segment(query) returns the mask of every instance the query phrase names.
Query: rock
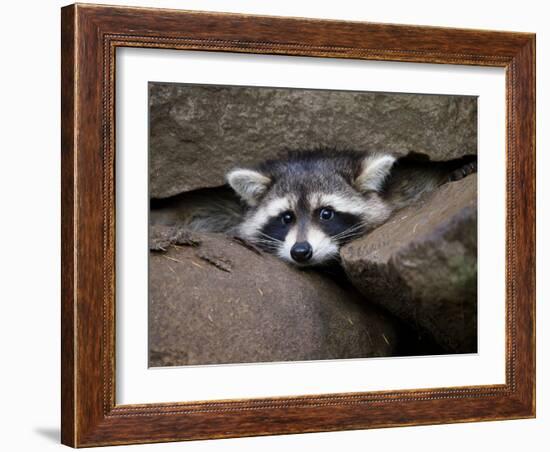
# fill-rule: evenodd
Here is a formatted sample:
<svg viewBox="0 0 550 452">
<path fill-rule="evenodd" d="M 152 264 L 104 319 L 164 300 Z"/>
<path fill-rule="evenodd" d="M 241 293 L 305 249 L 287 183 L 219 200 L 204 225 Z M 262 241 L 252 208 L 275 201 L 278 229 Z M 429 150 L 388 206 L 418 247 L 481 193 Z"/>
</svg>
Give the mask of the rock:
<svg viewBox="0 0 550 452">
<path fill-rule="evenodd" d="M 284 155 L 287 149 L 309 149 L 321 146 L 334 147 L 338 149 L 381 150 L 401 156 L 411 152 L 423 153 L 435 160 L 446 160 L 477 153 L 477 99 L 471 96 L 448 96 L 273 88 L 231 87 L 152 83 L 150 89 L 150 197 L 164 198 L 199 188 L 219 186 L 224 183 L 224 175 L 231 167 L 253 165 L 265 159 Z"/>
<path fill-rule="evenodd" d="M 369 301 L 375 302 L 423 333 L 428 334 L 448 352 L 462 353 L 477 352 L 477 175 L 472 175 L 460 181 L 449 183 L 424 198 L 417 204 L 399 211 L 386 223 L 368 235 L 345 246 L 341 251 L 343 265 L 350 279 Z"/>
<path fill-rule="evenodd" d="M 357 293 L 347 291 L 330 279 L 315 272 L 301 271 L 273 256 L 264 254 L 239 242 L 218 234 L 194 234 L 183 238 L 189 245 L 178 246 L 168 245 L 166 252 L 151 252 L 150 264 L 149 359 L 150 366 L 196 365 L 200 364 L 290 361 L 390 356 L 396 354 L 398 343 L 396 323 L 380 310 L 362 301 Z M 164 244 L 175 237 L 172 228 L 161 227 L 162 231 L 152 232 L 155 237 L 164 237 Z"/>
</svg>

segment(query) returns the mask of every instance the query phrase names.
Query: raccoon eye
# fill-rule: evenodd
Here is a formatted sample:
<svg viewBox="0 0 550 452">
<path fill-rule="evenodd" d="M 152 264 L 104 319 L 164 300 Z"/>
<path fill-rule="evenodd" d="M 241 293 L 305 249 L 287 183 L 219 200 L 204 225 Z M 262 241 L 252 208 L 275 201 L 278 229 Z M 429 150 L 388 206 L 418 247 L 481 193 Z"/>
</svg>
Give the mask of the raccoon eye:
<svg viewBox="0 0 550 452">
<path fill-rule="evenodd" d="M 293 222 L 294 220 L 294 215 L 290 212 L 286 212 L 282 214 L 281 219 L 281 220 L 283 224 L 287 225 Z"/>
<path fill-rule="evenodd" d="M 325 220 L 326 221 L 331 220 L 334 216 L 334 212 L 332 209 L 328 208 L 324 208 L 322 209 L 321 210 L 319 216 L 321 220 Z"/>
</svg>

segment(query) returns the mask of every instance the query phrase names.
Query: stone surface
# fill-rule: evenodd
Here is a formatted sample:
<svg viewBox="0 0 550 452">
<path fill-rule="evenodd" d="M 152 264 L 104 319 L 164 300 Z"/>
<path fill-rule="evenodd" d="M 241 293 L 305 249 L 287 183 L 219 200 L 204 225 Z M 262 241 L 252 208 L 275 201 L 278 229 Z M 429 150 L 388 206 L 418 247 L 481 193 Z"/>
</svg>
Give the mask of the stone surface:
<svg viewBox="0 0 550 452">
<path fill-rule="evenodd" d="M 386 223 L 368 235 L 345 246 L 341 252 L 343 266 L 354 285 L 371 301 L 375 302 L 419 330 L 429 335 L 447 351 L 457 353 L 476 352 L 477 344 L 477 175 L 472 175 L 460 181 L 449 183 L 424 198 L 417 204 L 399 211 Z"/>
<path fill-rule="evenodd" d="M 330 279 L 315 272 L 301 271 L 272 256 L 261 253 L 227 237 L 217 234 L 192 234 L 178 235 L 174 227 L 158 226 L 159 230 L 151 233 L 153 247 L 166 249 L 166 252 L 150 252 L 149 362 L 150 366 L 165 366 L 193 364 L 264 362 L 390 356 L 395 354 L 398 346 L 398 325 L 376 307 L 364 302 L 356 292 L 344 289 Z"/>
<path fill-rule="evenodd" d="M 338 149 L 381 150 L 400 156 L 412 151 L 429 155 L 433 160 L 446 160 L 477 153 L 477 102 L 476 97 L 377 93 L 338 91 L 209 86 L 150 83 L 150 194 L 152 198 L 163 198 L 199 188 L 219 186 L 224 183 L 224 175 L 231 167 L 253 165 L 264 159 L 284 155 L 287 149 L 308 149 L 321 146 L 330 146 Z"/>
</svg>

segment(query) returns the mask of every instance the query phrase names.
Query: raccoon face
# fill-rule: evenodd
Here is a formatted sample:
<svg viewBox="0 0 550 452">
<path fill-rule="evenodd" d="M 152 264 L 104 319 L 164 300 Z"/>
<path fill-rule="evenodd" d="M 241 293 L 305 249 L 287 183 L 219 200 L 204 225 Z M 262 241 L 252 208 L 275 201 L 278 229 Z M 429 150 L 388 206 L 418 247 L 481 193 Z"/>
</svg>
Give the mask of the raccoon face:
<svg viewBox="0 0 550 452">
<path fill-rule="evenodd" d="M 378 194 L 395 160 L 389 155 L 344 154 L 332 156 L 313 152 L 278 161 L 271 161 L 256 169 L 236 169 L 228 173 L 227 178 L 229 184 L 250 207 L 237 233 L 243 238 L 291 263 L 302 266 L 323 264 L 338 259 L 340 246 L 362 235 L 386 220 L 390 214 L 390 208 Z"/>
</svg>

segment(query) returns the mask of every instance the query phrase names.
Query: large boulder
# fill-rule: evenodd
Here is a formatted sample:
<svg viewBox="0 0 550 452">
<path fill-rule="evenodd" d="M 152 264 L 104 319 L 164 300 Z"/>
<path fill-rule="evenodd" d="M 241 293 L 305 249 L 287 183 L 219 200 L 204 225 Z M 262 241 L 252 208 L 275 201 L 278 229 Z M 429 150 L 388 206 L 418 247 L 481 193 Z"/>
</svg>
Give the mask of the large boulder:
<svg viewBox="0 0 550 452">
<path fill-rule="evenodd" d="M 224 173 L 232 167 L 253 165 L 265 159 L 283 155 L 286 149 L 309 149 L 326 145 L 338 149 L 381 150 L 401 156 L 411 152 L 424 153 L 434 160 L 446 160 L 477 153 L 477 99 L 470 96 L 425 95 L 274 88 L 231 87 L 152 83 L 150 89 L 150 197 L 164 198 L 195 189 L 218 186 L 224 183 Z"/>
<path fill-rule="evenodd" d="M 343 265 L 351 281 L 369 300 L 377 303 L 414 327 L 427 334 L 449 352 L 458 353 L 476 352 L 477 348 L 477 175 L 472 175 L 460 181 L 449 183 L 424 198 L 417 204 L 399 211 L 386 223 L 368 235 L 345 246 L 341 252 Z"/>
<path fill-rule="evenodd" d="M 191 234 L 171 227 L 155 226 L 152 231 L 150 264 L 149 365 L 162 366 L 311 360 L 391 356 L 396 354 L 398 344 L 397 325 L 380 310 L 368 304 L 353 290 L 346 290 L 330 279 L 315 272 L 301 271 L 273 256 L 261 253 L 245 244 L 218 234 Z"/>
</svg>

